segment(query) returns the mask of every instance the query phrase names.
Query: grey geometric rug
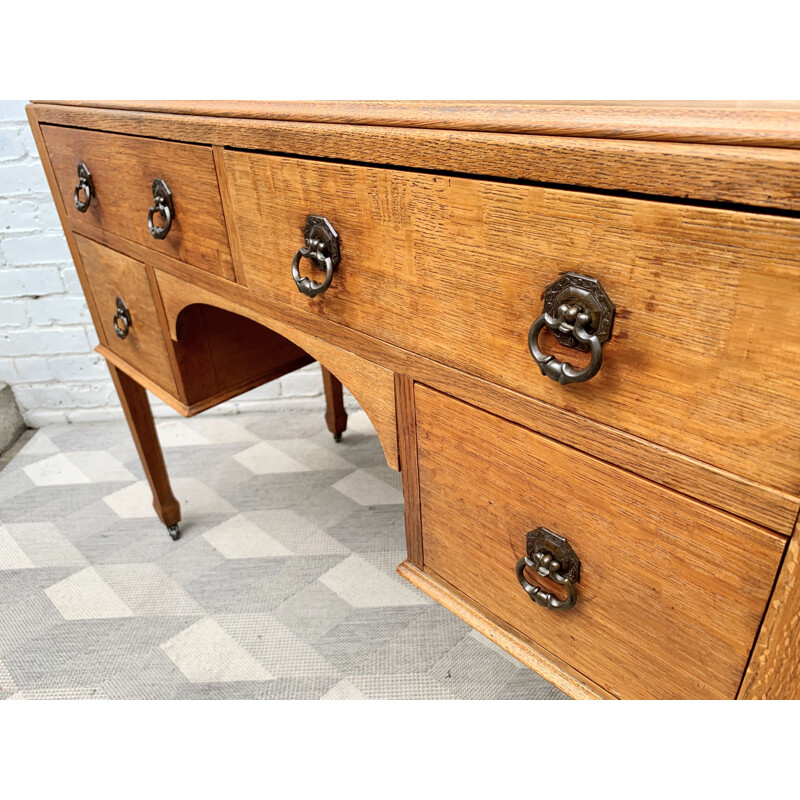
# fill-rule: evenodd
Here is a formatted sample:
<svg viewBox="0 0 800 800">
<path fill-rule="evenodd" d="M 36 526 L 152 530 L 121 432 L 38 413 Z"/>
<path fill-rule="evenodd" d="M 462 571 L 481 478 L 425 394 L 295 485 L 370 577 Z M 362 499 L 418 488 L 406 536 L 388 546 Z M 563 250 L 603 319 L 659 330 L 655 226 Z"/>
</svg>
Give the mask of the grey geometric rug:
<svg viewBox="0 0 800 800">
<path fill-rule="evenodd" d="M 400 475 L 387 468 L 377 438 L 363 411 L 351 415 L 342 442 L 335 444 L 318 409 L 162 420 L 158 426 L 175 494 L 182 503 L 181 539 L 172 541 L 152 510 L 150 493 L 125 422 L 53 426 L 37 432 L 0 474 L 0 698 L 165 699 L 233 698 L 264 699 L 561 699 L 563 694 L 394 573 L 405 554 Z"/>
</svg>

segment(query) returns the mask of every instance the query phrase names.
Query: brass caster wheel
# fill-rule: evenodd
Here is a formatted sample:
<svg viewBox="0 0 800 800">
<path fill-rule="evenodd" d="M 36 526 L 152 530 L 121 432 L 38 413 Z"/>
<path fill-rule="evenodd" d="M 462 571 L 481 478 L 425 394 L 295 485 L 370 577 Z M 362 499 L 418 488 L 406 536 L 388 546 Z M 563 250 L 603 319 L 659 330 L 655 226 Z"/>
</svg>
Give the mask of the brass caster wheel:
<svg viewBox="0 0 800 800">
<path fill-rule="evenodd" d="M 179 526 L 176 522 L 176 524 L 167 526 L 168 533 L 173 540 L 178 540 L 180 537 L 180 531 Z"/>
</svg>

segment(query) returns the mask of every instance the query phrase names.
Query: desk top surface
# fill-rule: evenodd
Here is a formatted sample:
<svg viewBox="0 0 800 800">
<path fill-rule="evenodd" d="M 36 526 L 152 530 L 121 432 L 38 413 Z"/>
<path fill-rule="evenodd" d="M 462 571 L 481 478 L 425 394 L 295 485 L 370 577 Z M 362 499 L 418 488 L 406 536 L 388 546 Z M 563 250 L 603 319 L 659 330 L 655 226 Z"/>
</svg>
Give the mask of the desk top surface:
<svg viewBox="0 0 800 800">
<path fill-rule="evenodd" d="M 578 137 L 744 145 L 800 149 L 800 101 L 436 101 L 215 101 L 203 100 L 181 101 L 77 101 L 51 100 L 34 102 L 125 111 L 227 118 L 325 123 Z"/>
</svg>

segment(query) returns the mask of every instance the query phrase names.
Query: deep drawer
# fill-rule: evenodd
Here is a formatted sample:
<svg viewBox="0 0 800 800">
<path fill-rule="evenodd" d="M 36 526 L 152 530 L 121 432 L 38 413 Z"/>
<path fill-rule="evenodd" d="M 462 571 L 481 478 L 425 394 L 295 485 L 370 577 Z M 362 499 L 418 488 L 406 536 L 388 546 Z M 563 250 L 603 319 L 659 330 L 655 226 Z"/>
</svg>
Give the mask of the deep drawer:
<svg viewBox="0 0 800 800">
<path fill-rule="evenodd" d="M 71 221 L 89 224 L 123 237 L 227 279 L 235 279 L 212 150 L 208 147 L 68 128 L 43 125 L 42 130 L 68 216 Z M 154 203 L 154 179 L 161 179 L 170 191 L 173 207 L 173 219 L 164 238 L 154 238 L 148 223 L 148 214 Z M 77 201 L 86 207 L 84 211 L 78 210 L 75 193 L 79 182 L 78 165 L 85 164 L 91 177 L 93 195 L 87 205 L 85 189 L 78 193 Z M 166 219 L 157 211 L 153 216 L 153 228 L 166 228 Z"/>
<path fill-rule="evenodd" d="M 543 648 L 613 694 L 623 698 L 734 698 L 762 617 L 785 544 L 781 537 L 729 516 L 420 385 L 415 388 L 424 563 L 424 571 L 447 582 Z M 536 605 L 520 584 L 515 570 L 519 559 L 527 555 L 527 534 L 542 527 L 566 539 L 581 563 L 574 607 L 557 610 Z M 563 587 L 526 569 L 523 577 L 564 601 L 568 596 Z"/>
<path fill-rule="evenodd" d="M 103 343 L 114 353 L 174 396 L 178 393 L 175 379 L 167 347 L 167 341 L 162 330 L 151 287 L 144 264 L 80 236 L 75 236 L 85 272 L 102 327 L 98 334 Z"/>
<path fill-rule="evenodd" d="M 244 279 L 253 289 L 305 313 L 319 315 L 508 388 L 609 425 L 793 496 L 800 493 L 800 337 L 791 334 L 800 315 L 800 221 L 772 216 L 495 182 L 229 151 L 224 156 L 242 250 Z M 567 270 L 597 278 L 617 308 L 612 339 L 602 346 L 603 362 L 598 374 L 587 382 L 561 386 L 541 374 L 528 349 L 528 330 L 543 310 L 542 291 Z M 307 216 L 325 215 L 340 236 L 341 262 L 326 293 L 310 298 L 298 292 L 291 274 L 292 259 L 303 243 Z M 543 351 L 578 364 L 586 355 L 561 347 L 546 328 L 539 338 Z M 321 283 L 322 275 L 305 257 L 300 261 L 301 273 Z"/>
</svg>

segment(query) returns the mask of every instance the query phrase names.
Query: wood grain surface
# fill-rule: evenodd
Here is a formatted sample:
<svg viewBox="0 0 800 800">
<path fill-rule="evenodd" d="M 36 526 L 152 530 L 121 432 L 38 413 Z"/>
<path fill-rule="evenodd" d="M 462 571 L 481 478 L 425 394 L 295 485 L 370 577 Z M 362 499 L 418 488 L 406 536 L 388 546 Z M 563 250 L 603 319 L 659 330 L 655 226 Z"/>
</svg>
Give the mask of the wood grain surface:
<svg viewBox="0 0 800 800">
<path fill-rule="evenodd" d="M 58 181 L 44 140 L 40 123 L 34 106 L 28 104 L 26 111 L 31 130 L 48 184 L 59 218 L 64 234 L 87 304 L 94 325 L 101 343 L 104 341 L 99 313 L 96 307 L 81 260 L 75 237 L 71 228 L 64 200 L 59 189 Z"/>
<path fill-rule="evenodd" d="M 77 245 L 99 314 L 105 345 L 122 359 L 144 373 L 174 396 L 178 391 L 165 339 L 144 264 L 77 235 Z M 132 321 L 127 337 L 121 340 L 114 331 L 114 319 L 117 308 L 116 297 L 121 297 L 129 309 Z"/>
<path fill-rule="evenodd" d="M 227 395 L 232 389 L 249 390 L 313 362 L 312 358 L 291 341 L 245 317 L 206 305 L 194 305 L 181 316 L 178 340 L 169 342 L 176 355 L 177 366 L 176 373 L 180 383 L 185 387 L 186 400 L 189 405 L 195 405 L 217 395 Z M 169 324 L 165 315 L 165 330 L 169 330 Z"/>
<path fill-rule="evenodd" d="M 751 101 L 724 103 L 643 101 L 635 102 L 550 102 L 368 101 L 277 102 L 251 101 L 37 101 L 45 103 L 68 104 L 103 108 L 211 116 L 458 130 L 485 131 L 690 142 L 731 143 L 765 146 L 800 147 L 800 103 L 795 101 L 777 102 Z"/>
<path fill-rule="evenodd" d="M 739 696 L 744 699 L 774 699 L 795 700 L 800 699 L 800 536 L 797 531 L 788 546 L 778 578 Z"/>
<path fill-rule="evenodd" d="M 75 229 L 82 234 L 139 260 L 144 260 L 192 285 L 203 288 L 218 299 L 215 303 L 255 319 L 263 319 L 263 315 L 366 358 L 387 368 L 464 399 L 474 405 L 499 414 L 511 420 L 702 501 L 788 535 L 792 533 L 800 506 L 800 500 L 795 496 L 774 489 L 619 430 L 481 379 L 318 316 L 288 307 L 276 298 L 192 268 L 177 260 L 88 225 L 74 224 Z M 208 406 L 200 405 L 180 413 L 194 413 Z"/>
<path fill-rule="evenodd" d="M 325 421 L 329 430 L 334 436 L 338 440 L 347 427 L 347 414 L 344 406 L 343 389 L 342 382 L 325 367 L 321 366 L 322 379 L 326 405 Z"/>
<path fill-rule="evenodd" d="M 153 506 L 161 521 L 167 526 L 177 525 L 181 518 L 180 503 L 174 496 L 169 479 L 151 409 L 145 388 L 124 371 L 110 362 L 108 367 L 117 392 L 144 471 L 153 495 Z"/>
<path fill-rule="evenodd" d="M 225 321 L 234 312 L 289 334 L 297 347 L 309 346 L 362 388 L 391 466 L 408 466 L 417 455 L 415 381 L 422 381 L 569 445 L 738 515 L 790 533 L 798 510 L 797 426 L 790 411 L 797 398 L 799 344 L 788 334 L 797 315 L 798 220 L 746 210 L 700 208 L 494 181 L 283 159 L 282 168 L 243 166 L 238 199 L 230 146 L 454 173 L 800 211 L 800 105 L 789 103 L 108 103 L 28 106 L 29 119 L 106 356 L 118 378 L 147 387 L 185 414 L 195 413 L 263 378 L 253 373 L 254 353 L 231 350 Z M 433 391 L 418 387 L 428 406 L 428 467 L 440 481 L 415 480 L 418 467 L 404 471 L 404 489 L 415 519 L 408 551 L 422 565 L 423 535 L 432 534 L 437 568 L 426 575 L 407 563 L 407 577 L 530 665 L 575 686 L 576 696 L 732 696 L 798 697 L 797 536 L 790 541 L 768 606 L 783 539 Z M 575 267 L 570 260 L 608 267 L 601 277 L 620 311 L 601 375 L 606 383 L 556 398 L 527 377 L 512 339 L 538 314 L 539 279 Z M 511 576 L 525 610 L 494 581 L 518 543 L 502 531 L 535 514 L 570 527 L 594 568 L 579 585 L 579 607 L 603 645 L 572 641 L 547 611 L 532 605 Z M 76 164 L 71 140 L 62 149 L 69 177 L 46 148 L 41 132 L 100 143 L 101 161 L 137 182 L 147 158 L 180 165 L 189 195 L 204 195 L 189 223 L 184 206 L 169 249 L 149 236 L 150 175 L 138 231 L 114 220 L 108 188 L 87 215 L 78 214 L 72 203 Z M 104 253 L 97 241 L 126 254 L 137 269 L 123 284 L 154 311 L 169 375 L 193 374 L 192 398 L 147 355 L 136 363 L 110 349 L 118 340 L 94 297 L 89 272 L 120 270 L 126 256 Z M 345 259 L 329 294 L 311 308 L 282 285 L 306 213 L 325 213 L 343 233 Z M 243 185 L 259 217 L 277 218 L 272 252 L 237 223 Z M 171 342 L 162 331 L 196 323 L 217 333 L 212 349 L 206 333 Z M 444 524 L 453 494 L 482 471 L 487 477 Z M 168 294 L 170 310 L 160 309 L 160 282 L 184 282 L 184 299 Z M 461 553 L 471 548 L 487 563 L 474 579 Z M 177 518 L 165 473 L 159 515 Z M 628 608 L 602 601 L 621 595 L 641 597 L 627 625 Z M 744 677 L 747 652 L 762 616 L 765 621 Z M 216 218 L 186 230 L 217 202 Z M 549 622 L 526 630 L 531 609 Z M 602 673 L 602 688 L 587 678 L 586 664 Z M 623 643 L 616 664 L 607 642 Z M 489 535 L 472 540 L 475 519 Z M 481 333 L 477 347 L 466 326 Z M 627 572 L 617 569 L 621 547 Z M 559 481 L 567 490 L 544 492 Z"/>
<path fill-rule="evenodd" d="M 623 698 L 735 698 L 786 542 L 781 537 L 687 499 L 418 384 L 415 388 L 425 571 L 442 578 L 616 696 Z M 514 564 L 526 552 L 525 533 L 542 526 L 566 537 L 582 562 L 577 605 L 564 612 L 537 607 L 517 582 Z"/>
<path fill-rule="evenodd" d="M 800 393 L 800 338 L 782 335 L 800 314 L 800 221 L 565 191 L 228 151 L 225 160 L 248 287 L 274 296 L 289 307 L 357 329 L 405 349 L 789 493 L 800 493 L 800 419 L 795 411 Z M 541 375 L 527 348 L 528 328 L 542 311 L 541 292 L 563 272 L 571 270 L 599 278 L 617 308 L 613 339 L 604 346 L 604 366 L 591 382 L 562 387 Z M 341 236 L 342 261 L 329 291 L 312 300 L 297 292 L 289 270 L 308 214 L 326 215 Z M 576 363 L 581 354 L 558 348 L 549 332 L 541 337 L 544 349 Z"/>
<path fill-rule="evenodd" d="M 369 418 L 376 430 L 389 466 L 395 470 L 399 469 L 394 388 L 394 377 L 391 371 L 360 356 L 346 351 L 319 338 L 296 329 L 262 311 L 258 313 L 248 312 L 251 318 L 292 342 L 326 367 L 349 389 Z M 196 285 L 192 285 L 161 270 L 156 270 L 159 287 L 170 328 L 170 336 L 175 342 L 179 340 L 179 318 L 183 310 L 195 304 L 214 306 L 238 313 L 242 311 L 241 307 Z"/>
<path fill-rule="evenodd" d="M 414 394 L 414 381 L 407 376 L 395 373 L 395 390 L 398 436 L 399 458 L 401 467 L 404 502 L 404 513 L 407 559 L 409 563 L 420 569 L 424 567 L 424 559 L 417 450 L 416 421 Z"/>
<path fill-rule="evenodd" d="M 235 278 L 213 156 L 211 148 L 143 138 L 116 135 L 46 125 L 42 129 L 68 218 L 72 221 L 88 223 L 130 239 L 155 251 L 167 254 L 231 280 Z M 171 191 L 175 208 L 174 220 L 166 238 L 157 241 L 149 232 L 147 221 L 148 211 L 153 203 L 152 183 L 155 177 L 163 179 Z M 92 176 L 96 195 L 85 214 L 76 210 L 73 199 L 79 161 L 85 163 Z"/>
<path fill-rule="evenodd" d="M 240 148 L 497 177 L 717 202 L 800 210 L 800 151 L 786 148 L 775 148 L 554 136 L 272 120 L 238 119 L 43 105 L 30 106 L 42 119 L 54 123 L 140 136 L 206 143 L 219 147 Z"/>
</svg>

